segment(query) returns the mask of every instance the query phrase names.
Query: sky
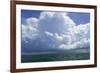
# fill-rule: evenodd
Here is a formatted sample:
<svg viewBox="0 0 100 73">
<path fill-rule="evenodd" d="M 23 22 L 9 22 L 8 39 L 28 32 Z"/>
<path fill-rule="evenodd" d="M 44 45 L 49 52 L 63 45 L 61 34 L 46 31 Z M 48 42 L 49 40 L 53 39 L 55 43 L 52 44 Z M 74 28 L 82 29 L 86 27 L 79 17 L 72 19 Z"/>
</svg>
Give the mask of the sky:
<svg viewBox="0 0 100 73">
<path fill-rule="evenodd" d="M 22 35 L 21 39 L 22 37 L 22 51 L 26 52 L 31 51 L 40 51 L 57 50 L 62 49 L 67 50 L 81 48 L 89 48 L 90 44 L 90 15 L 89 13 L 75 12 L 62 12 L 48 11 L 44 11 L 28 10 L 21 10 L 21 15 Z"/>
<path fill-rule="evenodd" d="M 90 14 L 89 13 L 85 13 L 75 12 L 67 12 L 69 17 L 77 24 L 84 24 L 90 22 Z M 22 24 L 26 22 L 24 20 L 30 17 L 34 17 L 39 18 L 40 14 L 42 11 L 37 10 L 39 11 L 35 10 L 21 10 L 21 18 L 22 16 L 21 22 Z"/>
</svg>

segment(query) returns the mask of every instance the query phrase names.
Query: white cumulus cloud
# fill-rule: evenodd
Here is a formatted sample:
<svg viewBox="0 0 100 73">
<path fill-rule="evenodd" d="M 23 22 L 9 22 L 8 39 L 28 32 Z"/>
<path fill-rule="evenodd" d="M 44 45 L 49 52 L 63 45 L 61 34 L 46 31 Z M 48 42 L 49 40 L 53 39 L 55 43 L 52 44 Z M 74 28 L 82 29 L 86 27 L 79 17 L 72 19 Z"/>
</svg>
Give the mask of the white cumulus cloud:
<svg viewBox="0 0 100 73">
<path fill-rule="evenodd" d="M 90 41 L 90 25 L 89 23 L 85 24 L 76 25 L 76 23 L 64 12 L 41 12 L 39 18 L 38 18 L 33 17 L 26 19 L 26 24 L 22 24 L 22 37 L 23 41 L 28 40 L 26 39 L 31 40 L 34 42 L 34 39 L 40 39 L 38 40 L 39 44 L 40 44 L 44 45 L 45 48 L 45 45 L 51 47 L 52 48 L 65 49 L 69 49 L 82 48 L 89 47 Z M 39 42 L 43 41 L 42 42 L 42 43 Z M 32 46 L 34 46 L 33 44 Z M 38 37 L 40 38 L 37 38 Z"/>
<path fill-rule="evenodd" d="M 30 18 L 26 19 L 26 24 L 22 24 L 22 40 L 27 41 L 27 40 L 31 40 L 36 38 L 38 34 L 38 28 L 37 30 L 38 24 L 38 19 L 37 19 L 33 17 L 34 18 Z"/>
</svg>

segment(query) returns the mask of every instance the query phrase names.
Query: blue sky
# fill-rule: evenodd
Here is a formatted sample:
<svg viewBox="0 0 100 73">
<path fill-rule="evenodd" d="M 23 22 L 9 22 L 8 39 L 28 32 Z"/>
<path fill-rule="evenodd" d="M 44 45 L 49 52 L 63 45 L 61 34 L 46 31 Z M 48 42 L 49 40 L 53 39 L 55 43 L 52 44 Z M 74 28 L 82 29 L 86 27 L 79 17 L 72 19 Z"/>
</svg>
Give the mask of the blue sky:
<svg viewBox="0 0 100 73">
<path fill-rule="evenodd" d="M 40 12 L 42 11 L 30 10 L 21 10 L 21 22 L 22 24 L 25 23 L 25 19 L 29 18 L 30 17 L 34 17 L 38 18 L 40 16 Z"/>
<path fill-rule="evenodd" d="M 90 22 L 90 14 L 89 13 L 85 13 L 73 12 L 69 12 L 68 16 L 69 14 L 69 18 L 70 16 L 72 20 L 77 24 L 84 24 Z"/>
<path fill-rule="evenodd" d="M 90 22 L 90 13 L 86 13 L 74 12 L 67 12 L 69 17 L 77 24 L 84 24 Z M 41 11 L 37 10 L 39 11 L 35 10 L 21 10 L 21 23 L 24 24 L 25 23 L 25 19 L 29 18 L 30 17 L 34 17 L 39 18 L 40 14 L 42 11 L 40 10 Z"/>
<path fill-rule="evenodd" d="M 21 16 L 22 32 L 22 46 L 21 46 L 23 51 L 39 51 L 43 50 L 42 51 L 46 50 L 46 51 L 51 49 L 51 50 L 55 48 L 56 49 L 67 49 L 65 50 L 69 49 L 82 48 L 86 48 L 88 47 L 89 49 L 90 43 L 90 36 L 89 38 L 90 30 L 90 15 L 89 13 L 69 12 L 56 12 L 44 11 L 28 10 L 21 10 Z"/>
</svg>

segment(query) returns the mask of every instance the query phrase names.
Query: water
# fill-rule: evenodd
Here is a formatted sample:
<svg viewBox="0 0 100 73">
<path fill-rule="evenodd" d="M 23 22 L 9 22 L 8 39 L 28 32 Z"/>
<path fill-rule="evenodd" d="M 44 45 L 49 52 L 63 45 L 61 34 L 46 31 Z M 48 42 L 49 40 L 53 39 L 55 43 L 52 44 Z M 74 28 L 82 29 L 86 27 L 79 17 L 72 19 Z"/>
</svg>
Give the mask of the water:
<svg viewBox="0 0 100 73">
<path fill-rule="evenodd" d="M 44 52 L 40 53 L 26 54 L 22 54 L 21 59 L 22 64 L 23 63 L 34 62 L 43 62 L 56 61 L 67 61 L 72 60 L 70 61 L 77 60 L 86 60 L 90 59 L 90 53 L 88 52 L 76 52 L 72 51 L 74 52 L 68 51 L 66 52 L 46 52 L 48 53 Z"/>
</svg>

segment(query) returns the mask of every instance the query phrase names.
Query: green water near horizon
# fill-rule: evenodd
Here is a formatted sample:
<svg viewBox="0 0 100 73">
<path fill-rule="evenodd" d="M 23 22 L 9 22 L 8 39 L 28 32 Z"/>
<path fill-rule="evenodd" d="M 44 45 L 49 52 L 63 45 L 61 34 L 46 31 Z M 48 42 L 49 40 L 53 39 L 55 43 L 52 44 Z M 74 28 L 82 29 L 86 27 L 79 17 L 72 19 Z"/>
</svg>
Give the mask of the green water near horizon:
<svg viewBox="0 0 100 73">
<path fill-rule="evenodd" d="M 44 62 L 57 61 L 67 61 L 80 60 L 86 60 L 90 59 L 90 53 L 89 52 L 87 53 L 68 53 L 58 54 L 60 53 L 56 54 L 41 54 L 37 55 L 39 54 L 35 55 L 22 55 L 21 58 L 21 62 L 23 63 L 36 62 Z"/>
</svg>

